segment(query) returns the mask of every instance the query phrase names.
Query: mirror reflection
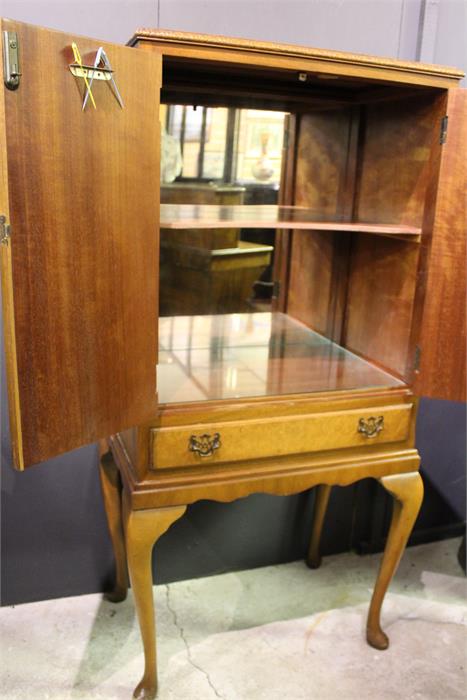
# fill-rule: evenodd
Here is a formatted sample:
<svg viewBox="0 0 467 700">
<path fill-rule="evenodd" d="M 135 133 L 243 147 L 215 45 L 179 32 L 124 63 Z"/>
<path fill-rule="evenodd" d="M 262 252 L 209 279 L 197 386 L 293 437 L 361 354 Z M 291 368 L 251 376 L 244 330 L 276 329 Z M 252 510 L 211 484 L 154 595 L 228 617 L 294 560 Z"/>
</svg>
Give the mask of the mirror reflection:
<svg viewBox="0 0 467 700">
<path fill-rule="evenodd" d="M 265 110 L 176 105 L 163 105 L 161 131 L 161 204 L 226 205 L 278 204 L 281 175 L 285 113 Z M 160 316 L 235 313 L 270 310 L 273 289 L 272 276 L 275 236 L 275 229 L 213 228 L 174 230 L 161 228 Z"/>
</svg>

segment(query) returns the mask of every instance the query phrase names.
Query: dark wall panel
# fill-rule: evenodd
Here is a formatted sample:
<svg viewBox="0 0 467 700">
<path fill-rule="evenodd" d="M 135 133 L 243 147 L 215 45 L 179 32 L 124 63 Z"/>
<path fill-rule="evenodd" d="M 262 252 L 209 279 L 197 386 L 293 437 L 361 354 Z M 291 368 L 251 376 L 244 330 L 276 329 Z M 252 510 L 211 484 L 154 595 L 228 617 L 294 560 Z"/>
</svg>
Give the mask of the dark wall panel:
<svg viewBox="0 0 467 700">
<path fill-rule="evenodd" d="M 426 490 L 432 489 L 452 512 L 453 517 L 457 520 L 466 520 L 466 436 L 467 406 L 463 403 L 451 402 L 428 399 L 422 399 L 420 403 L 416 435 L 417 447 L 422 457 L 422 471 L 426 485 Z M 427 513 L 426 527 L 431 526 Z M 436 509 L 432 507 L 431 511 L 435 513 Z"/>
</svg>

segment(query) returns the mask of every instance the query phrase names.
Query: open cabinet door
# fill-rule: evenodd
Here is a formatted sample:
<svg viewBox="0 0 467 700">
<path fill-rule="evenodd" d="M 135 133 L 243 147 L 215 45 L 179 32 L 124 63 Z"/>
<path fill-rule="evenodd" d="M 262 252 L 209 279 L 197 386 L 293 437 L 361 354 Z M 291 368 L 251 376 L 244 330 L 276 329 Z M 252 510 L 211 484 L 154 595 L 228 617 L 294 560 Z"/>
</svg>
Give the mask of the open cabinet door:
<svg viewBox="0 0 467 700">
<path fill-rule="evenodd" d="M 25 467 L 145 421 L 154 413 L 157 401 L 156 386 L 158 282 L 159 158 L 159 98 L 161 82 L 161 59 L 158 55 L 2 19 L 1 26 L 19 46 L 20 77 L 17 89 L 0 88 L 0 213 L 6 218 L 1 232 L 2 285 L 11 430 L 16 467 Z M 84 64 L 93 65 L 99 46 L 104 46 L 124 106 L 120 106 L 110 81 L 94 79 L 91 87 L 96 109 L 90 99 L 83 111 L 84 78 L 73 76 L 68 66 L 74 62 L 72 42 L 77 44 Z"/>
<path fill-rule="evenodd" d="M 441 148 L 441 157 L 437 195 L 433 197 L 427 215 L 426 229 L 431 231 L 431 248 L 419 346 L 419 368 L 415 375 L 414 387 L 417 394 L 426 397 L 456 401 L 466 401 L 466 248 L 467 226 L 467 89 L 449 89 L 447 107 L 447 129 L 444 143 Z"/>
</svg>

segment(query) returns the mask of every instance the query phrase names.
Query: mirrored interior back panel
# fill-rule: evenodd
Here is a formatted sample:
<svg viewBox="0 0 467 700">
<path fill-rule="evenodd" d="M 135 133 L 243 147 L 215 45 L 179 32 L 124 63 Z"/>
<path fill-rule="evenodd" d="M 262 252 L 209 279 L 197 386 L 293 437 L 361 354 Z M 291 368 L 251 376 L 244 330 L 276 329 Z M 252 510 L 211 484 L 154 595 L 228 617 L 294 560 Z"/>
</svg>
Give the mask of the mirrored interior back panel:
<svg viewBox="0 0 467 700">
<path fill-rule="evenodd" d="M 161 201 L 164 217 L 161 226 L 161 267 L 160 316 L 195 314 L 244 313 L 270 308 L 273 289 L 272 273 L 275 241 L 275 228 L 269 221 L 266 228 L 256 226 L 256 214 L 258 205 L 277 205 L 279 200 L 285 116 L 283 112 L 191 105 L 164 105 L 162 111 L 162 127 Z M 257 205 L 251 211 L 250 221 L 239 222 L 239 214 L 251 205 Z M 210 228 L 206 227 L 208 217 L 212 218 Z M 164 220 L 168 221 L 170 228 L 164 228 Z M 185 228 L 172 228 L 177 223 Z M 218 223 L 215 218 L 225 219 Z"/>
</svg>

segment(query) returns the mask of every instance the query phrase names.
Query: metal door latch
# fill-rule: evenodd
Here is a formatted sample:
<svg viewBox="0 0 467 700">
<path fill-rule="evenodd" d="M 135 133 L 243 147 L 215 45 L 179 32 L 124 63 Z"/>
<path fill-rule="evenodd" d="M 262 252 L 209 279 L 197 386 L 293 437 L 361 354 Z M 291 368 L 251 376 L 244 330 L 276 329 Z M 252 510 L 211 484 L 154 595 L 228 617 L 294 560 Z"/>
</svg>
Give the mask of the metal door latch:
<svg viewBox="0 0 467 700">
<path fill-rule="evenodd" d="M 445 144 L 447 140 L 448 122 L 448 116 L 446 115 L 441 119 L 440 132 L 440 137 L 439 141 L 441 145 Z"/>
<path fill-rule="evenodd" d="M 0 243 L 5 245 L 9 242 L 11 234 L 11 230 L 10 225 L 6 223 L 6 218 L 4 215 L 0 215 Z"/>
<path fill-rule="evenodd" d="M 11 90 L 17 89 L 20 83 L 20 76 L 21 76 L 19 60 L 19 46 L 17 34 L 16 32 L 3 31 L 3 55 L 4 77 L 4 82 L 7 88 Z"/>
</svg>

